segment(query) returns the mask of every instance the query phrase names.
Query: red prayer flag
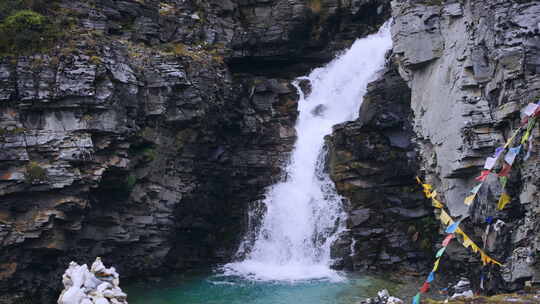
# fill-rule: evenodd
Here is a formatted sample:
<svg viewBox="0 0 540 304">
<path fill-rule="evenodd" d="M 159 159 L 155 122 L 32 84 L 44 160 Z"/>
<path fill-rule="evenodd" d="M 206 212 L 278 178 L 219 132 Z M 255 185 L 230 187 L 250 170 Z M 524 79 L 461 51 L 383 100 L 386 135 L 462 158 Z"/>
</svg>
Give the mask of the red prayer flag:
<svg viewBox="0 0 540 304">
<path fill-rule="evenodd" d="M 540 116 L 540 107 L 538 107 L 534 114 L 531 116 L 535 117 Z"/>
<path fill-rule="evenodd" d="M 429 291 L 430 285 L 428 282 L 424 282 L 424 283 L 421 288 L 420 291 L 420 293 L 427 293 Z"/>
<path fill-rule="evenodd" d="M 484 181 L 491 172 L 490 170 L 483 170 L 480 175 L 476 178 L 475 179 L 475 180 L 480 181 Z"/>
<path fill-rule="evenodd" d="M 446 247 L 454 237 L 454 234 L 449 234 L 449 236 L 448 234 L 444 240 L 443 239 L 442 246 Z"/>
<path fill-rule="evenodd" d="M 521 123 L 522 128 L 523 126 L 527 125 L 529 118 L 529 116 L 525 116 L 522 120 Z M 534 113 L 533 115 L 535 115 Z"/>
<path fill-rule="evenodd" d="M 503 166 L 502 170 L 497 174 L 500 176 L 508 176 L 510 172 L 512 167 L 508 164 L 506 162 Z"/>
</svg>

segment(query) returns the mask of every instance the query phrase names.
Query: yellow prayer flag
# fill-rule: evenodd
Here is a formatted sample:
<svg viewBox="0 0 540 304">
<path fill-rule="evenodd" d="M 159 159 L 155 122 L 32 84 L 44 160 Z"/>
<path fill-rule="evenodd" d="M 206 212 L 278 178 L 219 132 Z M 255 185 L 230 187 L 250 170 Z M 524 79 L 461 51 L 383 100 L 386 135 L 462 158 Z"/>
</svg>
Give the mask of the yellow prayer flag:
<svg viewBox="0 0 540 304">
<path fill-rule="evenodd" d="M 469 248 L 473 243 L 472 241 L 468 236 L 464 235 L 463 238 L 464 238 L 463 242 L 463 246 L 466 248 Z"/>
<path fill-rule="evenodd" d="M 472 251 L 475 253 L 476 253 L 481 250 L 479 248 L 473 241 L 471 244 Z"/>
<path fill-rule="evenodd" d="M 481 256 L 481 260 L 484 266 L 488 265 L 489 264 L 491 259 L 482 251 L 480 251 Z"/>
<path fill-rule="evenodd" d="M 498 202 L 498 207 L 497 205 L 498 210 L 503 210 L 506 205 L 511 201 L 511 197 L 505 192 L 503 192 Z"/>
<path fill-rule="evenodd" d="M 511 145 L 518 133 L 521 129 L 520 127 L 519 129 L 515 131 L 511 138 L 509 138 L 504 147 L 505 148 L 506 148 Z"/>
<path fill-rule="evenodd" d="M 484 252 L 481 250 L 480 249 L 481 258 L 484 265 L 486 265 L 490 263 L 498 265 L 498 266 L 502 266 L 503 265 L 499 262 L 495 260 L 490 257 Z"/>
<path fill-rule="evenodd" d="M 491 262 L 499 266 L 503 266 L 501 263 L 493 259 L 491 259 Z"/>
<path fill-rule="evenodd" d="M 453 222 L 451 218 L 446 212 L 447 211 L 441 210 L 441 213 L 440 218 L 441 222 L 445 225 L 447 225 L 451 222 Z"/>
<path fill-rule="evenodd" d="M 465 198 L 464 203 L 466 205 L 471 205 L 473 202 L 475 198 L 476 194 L 472 194 L 474 195 L 471 195 Z"/>
<path fill-rule="evenodd" d="M 432 186 L 428 184 L 423 184 L 423 188 L 424 188 L 423 190 L 425 194 L 425 195 L 427 198 L 431 198 L 432 196 L 431 189 L 432 191 Z"/>
<path fill-rule="evenodd" d="M 523 136 L 520 144 L 522 144 L 526 143 L 530 135 L 530 131 L 528 128 L 527 130 Z"/>
<path fill-rule="evenodd" d="M 476 253 L 480 250 L 479 248 L 465 232 L 460 228 L 458 228 L 455 232 L 463 236 L 463 241 L 462 245 L 466 248 L 472 247 L 471 248 L 475 254 Z"/>
<path fill-rule="evenodd" d="M 436 272 L 439 266 L 440 260 L 440 258 L 436 260 L 434 264 L 434 266 L 432 272 Z"/>
<path fill-rule="evenodd" d="M 441 202 L 434 198 L 432 198 L 432 206 L 436 208 L 441 209 L 444 207 L 444 203 L 443 205 Z"/>
</svg>

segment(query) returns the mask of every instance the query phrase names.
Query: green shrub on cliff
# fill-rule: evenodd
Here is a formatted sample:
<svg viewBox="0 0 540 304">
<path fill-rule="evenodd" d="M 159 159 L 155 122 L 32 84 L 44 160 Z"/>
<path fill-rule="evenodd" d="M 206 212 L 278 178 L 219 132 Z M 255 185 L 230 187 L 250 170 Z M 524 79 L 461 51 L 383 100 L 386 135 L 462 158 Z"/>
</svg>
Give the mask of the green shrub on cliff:
<svg viewBox="0 0 540 304">
<path fill-rule="evenodd" d="M 6 18 L 0 25 L 0 51 L 3 53 L 15 53 L 40 50 L 50 44 L 57 36 L 54 25 L 48 21 L 48 18 L 32 10 L 21 10 L 15 12 Z"/>
<path fill-rule="evenodd" d="M 17 34 L 15 33 L 28 31 L 43 32 L 45 29 L 45 24 L 46 18 L 42 15 L 38 13 L 31 10 L 20 10 L 9 16 L 5 20 L 2 24 L 2 29 L 8 33 Z"/>
<path fill-rule="evenodd" d="M 148 147 L 143 150 L 143 157 L 144 161 L 149 162 L 150 162 L 154 161 L 157 157 L 157 152 L 155 148 L 152 148 Z"/>
<path fill-rule="evenodd" d="M 131 174 L 129 174 L 126 178 L 124 188 L 127 192 L 131 192 L 132 191 L 134 187 L 137 182 L 137 179 L 135 175 Z"/>
<path fill-rule="evenodd" d="M 0 0 L 0 55 L 18 55 L 46 51 L 70 28 L 69 23 L 73 21 L 69 17 L 59 6 L 57 0 Z"/>
<path fill-rule="evenodd" d="M 4 19 L 13 13 L 17 11 L 27 9 L 44 14 L 47 11 L 56 9 L 57 0 L 0 0 L 0 20 Z"/>
</svg>

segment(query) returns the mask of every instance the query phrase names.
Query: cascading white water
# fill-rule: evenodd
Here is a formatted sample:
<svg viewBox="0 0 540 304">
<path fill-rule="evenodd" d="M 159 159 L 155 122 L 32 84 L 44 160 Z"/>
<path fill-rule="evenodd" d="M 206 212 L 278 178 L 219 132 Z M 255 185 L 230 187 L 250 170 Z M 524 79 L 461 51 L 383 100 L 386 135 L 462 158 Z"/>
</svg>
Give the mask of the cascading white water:
<svg viewBox="0 0 540 304">
<path fill-rule="evenodd" d="M 303 79 L 310 80 L 312 91 L 308 96 L 304 96 L 300 89 L 299 114 L 296 129 L 298 138 L 286 170 L 286 178 L 268 189 L 263 203 L 266 210 L 260 226 L 256 231 L 254 242 L 245 241 L 241 247 L 241 251 L 248 249 L 244 261 L 227 264 L 224 268 L 226 274 L 234 274 L 257 280 L 298 280 L 328 278 L 335 279 L 340 278 L 330 267 L 330 246 L 337 236 L 344 228 L 343 222 L 345 217 L 341 197 L 337 194 L 333 184 L 324 170 L 324 137 L 332 132 L 332 126 L 356 118 L 362 98 L 368 83 L 372 81 L 384 63 L 385 54 L 392 46 L 388 21 L 376 34 L 357 40 L 349 50 L 334 60 L 325 67 L 316 69 Z"/>
</svg>

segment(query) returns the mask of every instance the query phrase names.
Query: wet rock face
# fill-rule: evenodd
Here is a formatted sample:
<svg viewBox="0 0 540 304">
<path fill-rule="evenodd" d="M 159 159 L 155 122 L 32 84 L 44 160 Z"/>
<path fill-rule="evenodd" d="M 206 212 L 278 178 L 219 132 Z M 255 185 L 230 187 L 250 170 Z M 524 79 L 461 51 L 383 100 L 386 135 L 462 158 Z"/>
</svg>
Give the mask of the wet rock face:
<svg viewBox="0 0 540 304">
<path fill-rule="evenodd" d="M 70 40 L 60 42 L 46 54 L 1 58 L 0 66 L 0 303 L 11 303 L 11 299 L 31 296 L 45 303 L 57 297 L 61 287 L 60 274 L 72 259 L 88 263 L 100 255 L 106 264 L 114 265 L 126 279 L 140 273 L 148 274 L 218 263 L 230 259 L 243 232 L 248 203 L 260 199 L 265 188 L 280 176 L 280 166 L 294 143 L 297 93 L 289 83 L 301 69 L 289 67 L 306 59 L 306 70 L 327 59 L 358 37 L 377 28 L 389 14 L 389 1 L 280 1 L 217 1 L 113 1 L 60 1 L 62 8 L 77 21 Z M 268 61 L 279 70 L 268 68 Z"/>
<path fill-rule="evenodd" d="M 267 73 L 280 74 L 284 71 L 303 74 L 310 70 L 314 65 L 319 65 L 332 59 L 336 50 L 341 50 L 349 46 L 357 38 L 375 31 L 385 21 L 390 17 L 390 0 L 253 0 L 237 0 L 238 14 L 241 21 L 240 26 L 236 29 L 231 43 L 232 49 L 231 62 L 235 70 L 253 69 L 253 65 Z"/>
<path fill-rule="evenodd" d="M 3 126 L 1 176 L 1 227 L 2 287 L 11 290 L 33 288 L 40 293 L 49 290 L 46 285 L 59 282 L 57 272 L 67 259 L 76 258 L 83 260 L 99 255 L 128 275 L 136 272 L 158 270 L 168 260 L 177 268 L 192 267 L 229 258 L 241 233 L 246 204 L 257 197 L 279 172 L 284 153 L 289 151 L 295 136 L 293 126 L 296 115 L 296 93 L 287 81 L 261 78 L 230 83 L 230 76 L 219 66 L 205 66 L 187 76 L 182 67 L 197 63 L 175 59 L 154 57 L 157 65 L 143 67 L 142 73 L 131 73 L 127 64 L 116 78 L 112 71 L 119 66 L 116 58 L 107 58 L 112 64 L 95 68 L 103 70 L 95 76 L 104 79 L 108 97 L 102 101 L 95 96 L 81 96 L 85 91 L 72 92 L 69 97 L 58 97 L 50 100 L 30 99 L 28 104 L 19 103 L 17 94 L 2 107 Z M 132 83 L 122 83 L 119 79 L 137 79 Z M 99 80 L 91 90 L 99 90 Z M 21 286 L 22 280 L 29 281 L 30 285 Z M 46 265 L 35 268 L 44 259 Z M 18 82 L 30 81 L 18 78 Z"/>
<path fill-rule="evenodd" d="M 262 77 L 233 81 L 222 64 L 204 65 L 180 58 L 153 57 L 149 66 L 123 63 L 121 56 L 106 57 L 105 51 L 102 57 L 106 64 L 83 68 L 97 73 L 88 86 L 76 91 L 72 86 L 69 95 L 45 99 L 20 100 L 26 92 L 21 84 L 28 81 L 45 81 L 38 74 L 19 65 L 15 86 L 20 93 L 3 102 L 1 184 L 1 272 L 3 290 L 28 290 L 46 294 L 48 284 L 59 285 L 58 272 L 67 259 L 87 260 L 99 255 L 129 276 L 135 273 L 157 271 L 167 262 L 180 269 L 222 261 L 231 256 L 242 233 L 243 216 L 248 202 L 256 199 L 280 172 L 280 163 L 296 137 L 293 127 L 296 115 L 296 92 L 287 81 Z M 48 90 L 63 85 L 62 78 L 57 76 L 53 85 L 44 87 L 31 96 L 51 96 L 57 92 Z M 60 74 L 58 66 L 43 67 L 43 74 Z M 111 46 L 115 51 L 122 52 L 122 47 Z M 72 60 L 86 60 L 82 55 Z M 33 78 L 23 78 L 26 72 Z"/>
<path fill-rule="evenodd" d="M 390 64 L 381 74 L 378 80 L 369 85 L 357 120 L 336 126 L 331 136 L 327 140 L 329 147 L 329 169 L 331 177 L 336 183 L 338 192 L 349 200 L 349 217 L 347 225 L 348 230 L 334 246 L 333 255 L 342 261 L 336 266 L 359 270 L 373 270 L 390 269 L 395 270 L 399 267 L 422 269 L 425 265 L 434 233 L 429 230 L 431 213 L 414 179 L 418 165 L 412 141 L 412 127 L 409 120 L 410 114 L 410 91 L 406 84 L 399 76 L 395 65 Z"/>
<path fill-rule="evenodd" d="M 540 97 L 539 59 L 540 57 L 539 20 L 540 4 L 536 1 L 419 1 L 399 0 L 391 2 L 395 23 L 392 27 L 395 57 L 399 63 L 400 73 L 412 90 L 411 106 L 414 113 L 413 123 L 421 158 L 421 168 L 429 182 L 435 185 L 441 198 L 448 206 L 453 216 L 472 215 L 463 224 L 467 231 L 480 245 L 485 234 L 488 216 L 505 223 L 498 229 L 491 228 L 485 237 L 487 253 L 505 264 L 502 269 L 492 269 L 486 276 L 486 290 L 495 291 L 499 289 L 513 290 L 522 286 L 526 280 L 540 280 L 537 256 L 540 252 L 538 240 L 539 227 L 536 223 L 538 215 L 538 189 L 540 173 L 538 163 L 539 132 L 537 126 L 533 131 L 532 157 L 513 168 L 508 188 L 513 199 L 510 205 L 502 212 L 495 210 L 501 189 L 497 178 L 490 178 L 470 210 L 462 201 L 475 183 L 474 178 L 480 171 L 486 158 L 507 139 L 509 134 L 519 126 L 521 108 L 530 102 L 536 102 Z M 480 261 L 465 249 L 457 248 L 450 256 L 452 265 L 470 276 L 473 286 L 479 286 Z"/>
</svg>

